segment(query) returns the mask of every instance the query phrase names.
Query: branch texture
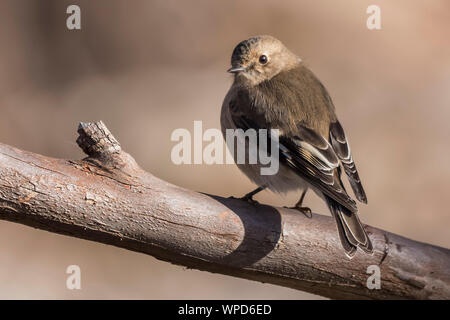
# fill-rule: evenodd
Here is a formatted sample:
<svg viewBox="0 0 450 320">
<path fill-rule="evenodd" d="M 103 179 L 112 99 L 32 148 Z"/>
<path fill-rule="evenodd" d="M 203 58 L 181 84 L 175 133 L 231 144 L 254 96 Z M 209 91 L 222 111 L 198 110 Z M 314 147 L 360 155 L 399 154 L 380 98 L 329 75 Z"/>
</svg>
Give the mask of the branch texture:
<svg viewBox="0 0 450 320">
<path fill-rule="evenodd" d="M 294 210 L 261 205 L 253 206 L 243 201 L 198 193 L 178 187 L 157 178 L 139 167 L 131 156 L 124 152 L 117 141 L 102 122 L 80 124 L 77 143 L 89 157 L 80 161 L 54 159 L 0 144 L 0 219 L 11 221 L 53 232 L 112 245 L 148 254 L 162 260 L 192 268 L 289 287 L 332 298 L 349 299 L 450 299 L 450 250 L 418 242 L 381 230 L 366 226 L 376 251 L 372 256 L 359 252 L 352 260 L 347 259 L 341 247 L 334 222 L 331 217 L 316 214 L 310 219 Z M 368 289 L 366 284 L 370 274 L 366 273 L 369 265 L 378 265 L 381 272 L 381 289 Z"/>
</svg>

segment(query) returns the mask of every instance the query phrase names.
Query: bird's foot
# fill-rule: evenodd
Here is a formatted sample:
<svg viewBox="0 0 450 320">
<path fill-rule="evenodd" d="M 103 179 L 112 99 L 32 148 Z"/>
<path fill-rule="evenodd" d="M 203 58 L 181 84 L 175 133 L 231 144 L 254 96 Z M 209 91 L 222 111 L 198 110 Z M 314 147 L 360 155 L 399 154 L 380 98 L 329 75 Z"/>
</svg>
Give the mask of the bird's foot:
<svg viewBox="0 0 450 320">
<path fill-rule="evenodd" d="M 247 195 L 239 198 L 232 196 L 229 197 L 229 199 L 236 199 L 241 200 L 247 202 L 252 205 L 257 206 L 255 205 L 259 205 L 259 202 L 253 199 L 252 196 L 249 196 Z"/>
<path fill-rule="evenodd" d="M 312 210 L 308 207 L 295 206 L 293 207 L 285 207 L 283 208 L 293 209 L 298 211 L 305 215 L 308 218 L 312 218 Z"/>
<path fill-rule="evenodd" d="M 241 198 L 240 199 L 249 203 L 254 206 L 260 205 L 259 204 L 259 202 L 255 200 L 250 196 L 251 197 L 247 196 L 245 196 Z"/>
</svg>

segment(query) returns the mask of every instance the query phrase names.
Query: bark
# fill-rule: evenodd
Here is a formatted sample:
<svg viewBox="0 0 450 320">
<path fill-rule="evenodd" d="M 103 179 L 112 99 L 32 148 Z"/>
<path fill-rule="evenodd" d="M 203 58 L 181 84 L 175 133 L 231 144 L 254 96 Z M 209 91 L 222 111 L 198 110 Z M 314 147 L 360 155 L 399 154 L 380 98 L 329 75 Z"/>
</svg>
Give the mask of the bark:
<svg viewBox="0 0 450 320">
<path fill-rule="evenodd" d="M 0 144 L 0 219 L 19 223 L 48 231 L 103 243 L 151 255 L 158 259 L 191 268 L 284 286 L 332 298 L 349 299 L 450 299 L 450 250 L 408 239 L 373 227 L 366 226 L 376 250 L 372 256 L 359 251 L 353 259 L 348 259 L 340 245 L 335 224 L 331 217 L 315 214 L 310 219 L 294 210 L 263 205 L 252 205 L 240 200 L 199 193 L 181 188 L 159 179 L 139 167 L 133 158 L 122 150 L 119 144 L 102 122 L 80 124 L 77 143 L 89 157 L 80 161 L 55 159 Z M 381 289 L 367 289 L 368 274 L 367 270 L 372 265 L 380 267 Z"/>
</svg>

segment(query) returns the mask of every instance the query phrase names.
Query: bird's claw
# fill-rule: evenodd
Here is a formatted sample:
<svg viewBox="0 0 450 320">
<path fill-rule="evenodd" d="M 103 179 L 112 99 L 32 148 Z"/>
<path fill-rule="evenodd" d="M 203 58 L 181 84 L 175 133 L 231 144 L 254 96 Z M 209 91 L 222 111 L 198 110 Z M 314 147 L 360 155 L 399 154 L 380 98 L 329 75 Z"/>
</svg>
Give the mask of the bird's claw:
<svg viewBox="0 0 450 320">
<path fill-rule="evenodd" d="M 312 210 L 308 207 L 295 206 L 293 207 L 285 207 L 287 206 L 283 207 L 286 208 L 296 210 L 300 212 L 306 216 L 308 218 L 312 218 Z"/>
<path fill-rule="evenodd" d="M 259 202 L 255 200 L 251 197 L 247 197 L 245 196 L 241 198 L 240 199 L 244 201 L 245 201 L 254 206 L 259 205 Z"/>
<path fill-rule="evenodd" d="M 233 196 L 230 196 L 229 199 L 236 199 L 247 202 L 248 203 L 255 206 L 260 204 L 259 203 L 259 202 L 253 199 L 252 197 L 246 196 L 238 198 Z"/>
</svg>

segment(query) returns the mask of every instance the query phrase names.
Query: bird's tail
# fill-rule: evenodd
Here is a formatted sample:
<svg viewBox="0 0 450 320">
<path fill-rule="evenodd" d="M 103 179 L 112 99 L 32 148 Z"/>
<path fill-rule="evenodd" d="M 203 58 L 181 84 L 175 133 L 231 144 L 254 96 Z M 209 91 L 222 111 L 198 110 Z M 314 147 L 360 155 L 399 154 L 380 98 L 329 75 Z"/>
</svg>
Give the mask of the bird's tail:
<svg viewBox="0 0 450 320">
<path fill-rule="evenodd" d="M 358 217 L 356 212 L 353 213 L 332 199 L 327 196 L 325 196 L 330 210 L 336 221 L 339 235 L 342 245 L 347 255 L 351 258 L 355 254 L 357 247 L 368 253 L 373 253 L 373 246 L 365 230 Z"/>
</svg>

